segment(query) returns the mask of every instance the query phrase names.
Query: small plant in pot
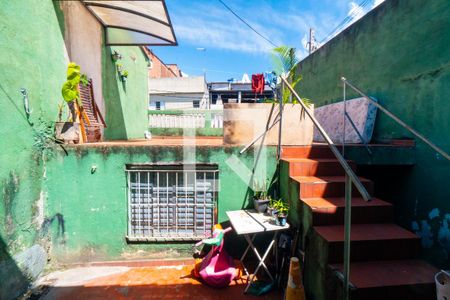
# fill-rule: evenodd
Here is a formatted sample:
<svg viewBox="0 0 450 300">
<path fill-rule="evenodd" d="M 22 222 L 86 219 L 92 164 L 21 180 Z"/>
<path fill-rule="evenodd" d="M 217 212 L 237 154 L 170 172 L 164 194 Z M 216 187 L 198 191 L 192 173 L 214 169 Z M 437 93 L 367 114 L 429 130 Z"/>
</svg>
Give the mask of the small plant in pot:
<svg viewBox="0 0 450 300">
<path fill-rule="evenodd" d="M 111 55 L 114 62 L 118 61 L 118 60 L 122 59 L 122 55 L 116 50 L 115 49 Z"/>
<path fill-rule="evenodd" d="M 286 225 L 289 208 L 288 204 L 283 201 L 280 199 L 277 205 L 278 214 L 275 216 L 275 220 L 276 224 L 280 226 L 284 226 Z"/>
<path fill-rule="evenodd" d="M 62 95 L 64 100 L 68 106 L 70 111 L 70 114 L 67 121 L 63 122 L 62 119 L 62 115 L 65 104 L 58 104 L 58 120 L 55 124 L 55 138 L 66 143 L 72 142 L 77 143 L 79 142 L 80 124 L 77 122 L 76 109 L 82 107 L 80 101 L 80 96 L 78 88 L 81 78 L 80 67 L 72 62 L 68 64 L 67 75 L 67 81 L 63 84 L 62 91 Z"/>
<path fill-rule="evenodd" d="M 277 202 L 281 200 L 271 199 L 273 198 L 269 197 L 269 201 L 267 209 L 267 215 L 271 216 L 275 216 L 278 212 L 277 206 Z"/>
<path fill-rule="evenodd" d="M 267 189 L 265 184 L 259 185 L 257 181 L 255 180 L 253 184 L 253 188 L 254 192 L 253 201 L 254 207 L 259 213 L 263 213 L 266 212 L 268 204 L 270 200 L 270 197 L 268 196 Z"/>
<path fill-rule="evenodd" d="M 127 70 L 123 71 L 121 74 L 121 78 L 124 83 L 126 81 L 129 74 Z"/>
</svg>

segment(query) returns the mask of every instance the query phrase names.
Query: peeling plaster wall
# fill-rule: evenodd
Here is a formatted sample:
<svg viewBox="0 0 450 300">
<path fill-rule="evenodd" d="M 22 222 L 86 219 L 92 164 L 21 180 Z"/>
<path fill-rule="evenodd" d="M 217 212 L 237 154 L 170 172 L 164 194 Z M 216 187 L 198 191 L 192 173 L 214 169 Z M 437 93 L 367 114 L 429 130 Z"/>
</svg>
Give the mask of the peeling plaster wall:
<svg viewBox="0 0 450 300">
<path fill-rule="evenodd" d="M 40 236 L 44 197 L 41 193 L 43 188 L 45 167 L 42 162 L 42 148 L 36 143 L 42 135 L 45 125 L 57 117 L 57 105 L 60 101 L 61 87 L 66 77 L 67 56 L 61 26 L 61 11 L 50 1 L 20 0 L 22 1 L 2 1 L 0 12 L 0 54 L 0 139 L 2 148 L 0 155 L 0 299 L 12 299 L 22 293 L 33 279 L 33 275 L 43 266 L 40 262 L 47 260 L 40 254 L 42 247 L 35 244 L 44 244 Z M 28 119 L 25 113 L 20 88 L 27 88 L 29 95 L 30 106 L 32 113 Z M 35 264 L 36 256 L 39 263 Z"/>
<path fill-rule="evenodd" d="M 378 99 L 380 103 L 407 123 L 450 153 L 450 29 L 450 6 L 448 0 L 421 1 L 409 0 L 388 0 L 301 62 L 298 69 L 304 78 L 299 85 L 300 94 L 312 100 L 317 107 L 342 100 L 342 84 L 339 79 L 344 76 L 368 94 Z M 416 166 L 402 171 L 401 176 L 383 176 L 395 181 L 394 185 L 387 182 L 377 183 L 375 194 L 382 192 L 384 196 L 395 204 L 397 221 L 406 227 L 418 231 L 425 231 L 424 236 L 428 235 L 426 227 L 435 221 L 437 228 L 432 231 L 434 241 L 430 247 L 424 247 L 426 256 L 441 267 L 450 266 L 450 248 L 448 243 L 437 242 L 439 229 L 448 225 L 446 214 L 450 213 L 450 185 L 448 184 L 450 172 L 450 163 L 433 151 L 423 143 L 418 141 L 416 148 Z M 412 137 L 412 135 L 380 111 L 375 122 L 374 141 L 380 141 L 393 138 Z M 430 218 L 429 213 L 437 208 L 439 212 L 438 218 Z M 357 96 L 347 87 L 347 99 Z M 382 191 L 386 183 L 393 189 Z M 377 178 L 383 178 L 382 171 Z M 420 224 L 424 224 L 424 229 L 420 229 Z M 371 176 L 370 170 L 365 176 Z"/>
<path fill-rule="evenodd" d="M 159 258 L 192 257 L 192 243 L 176 243 L 127 244 L 125 238 L 127 230 L 127 198 L 125 164 L 130 163 L 182 162 L 184 156 L 183 147 L 166 147 L 162 146 L 140 147 L 127 146 L 93 147 L 82 146 L 70 149 L 67 157 L 61 153 L 48 163 L 48 215 L 61 214 L 62 224 L 53 227 L 52 237 L 53 245 L 53 257 L 60 261 L 119 260 L 137 258 Z M 248 205 L 248 200 L 251 195 L 248 189 L 248 178 L 240 179 L 242 175 L 252 169 L 256 155 L 251 148 L 245 155 L 239 155 L 240 147 L 197 147 L 194 155 L 192 146 L 185 149 L 197 162 L 218 163 L 220 184 L 218 203 L 218 214 L 219 222 L 227 221 L 226 210 L 236 210 Z M 264 147 L 256 172 L 270 179 L 274 177 L 276 166 L 276 147 Z M 243 240 L 233 238 L 237 243 L 230 251 L 237 251 L 245 244 Z M 91 173 L 92 166 L 96 166 L 96 171 Z"/>
</svg>

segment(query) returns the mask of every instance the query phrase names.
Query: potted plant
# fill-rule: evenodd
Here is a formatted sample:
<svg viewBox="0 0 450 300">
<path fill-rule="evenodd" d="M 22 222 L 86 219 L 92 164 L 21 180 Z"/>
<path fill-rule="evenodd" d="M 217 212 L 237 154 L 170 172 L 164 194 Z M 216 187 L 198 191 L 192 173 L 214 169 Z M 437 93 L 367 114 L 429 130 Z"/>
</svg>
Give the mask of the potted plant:
<svg viewBox="0 0 450 300">
<path fill-rule="evenodd" d="M 68 64 L 67 73 L 67 81 L 63 84 L 62 91 L 62 95 L 64 100 L 67 104 L 69 108 L 70 112 L 68 120 L 64 122 L 62 120 L 62 115 L 64 104 L 58 104 L 58 120 L 55 124 L 55 138 L 64 142 L 71 142 L 78 143 L 79 139 L 79 126 L 80 126 L 79 122 L 76 122 L 77 119 L 75 110 L 76 106 L 81 107 L 78 85 L 81 79 L 80 68 L 77 64 L 72 62 Z"/>
<path fill-rule="evenodd" d="M 254 192 L 253 201 L 254 207 L 259 213 L 263 213 L 266 212 L 268 204 L 270 200 L 268 195 L 266 186 L 265 184 L 259 185 L 257 181 L 255 180 L 253 184 L 253 188 Z"/>
<path fill-rule="evenodd" d="M 117 70 L 120 76 L 122 74 L 123 70 L 123 65 L 119 63 L 117 65 L 116 63 Z"/>
<path fill-rule="evenodd" d="M 128 71 L 124 69 L 122 64 L 117 64 L 117 70 L 121 80 L 124 82 L 125 82 L 129 74 L 129 72 Z"/>
<path fill-rule="evenodd" d="M 275 218 L 276 224 L 280 226 L 284 226 L 286 225 L 289 208 L 288 204 L 280 199 L 279 203 L 278 201 L 278 206 L 277 208 L 278 212 Z"/>
<path fill-rule="evenodd" d="M 123 82 L 125 82 L 129 74 L 127 70 L 123 71 L 121 74 L 121 78 Z"/>
<path fill-rule="evenodd" d="M 267 215 L 271 216 L 275 216 L 278 212 L 277 206 L 277 202 L 280 200 L 273 199 L 270 197 L 269 196 L 269 201 L 267 209 Z"/>
<path fill-rule="evenodd" d="M 122 59 L 122 57 L 120 53 L 116 50 L 115 49 L 111 55 L 114 62 L 115 62 L 120 59 Z"/>
</svg>

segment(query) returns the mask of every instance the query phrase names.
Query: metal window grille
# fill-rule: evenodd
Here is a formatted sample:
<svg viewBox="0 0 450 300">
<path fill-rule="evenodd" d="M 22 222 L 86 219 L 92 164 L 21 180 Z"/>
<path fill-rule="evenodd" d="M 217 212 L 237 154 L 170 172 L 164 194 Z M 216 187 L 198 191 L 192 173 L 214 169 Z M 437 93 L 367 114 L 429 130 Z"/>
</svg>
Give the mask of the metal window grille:
<svg viewBox="0 0 450 300">
<path fill-rule="evenodd" d="M 127 186 L 128 192 L 128 231 L 127 240 L 132 241 L 173 241 L 198 240 L 209 236 L 212 231 L 212 227 L 215 222 L 215 204 L 217 199 L 218 165 L 173 165 L 127 165 L 126 169 L 128 182 Z"/>
</svg>

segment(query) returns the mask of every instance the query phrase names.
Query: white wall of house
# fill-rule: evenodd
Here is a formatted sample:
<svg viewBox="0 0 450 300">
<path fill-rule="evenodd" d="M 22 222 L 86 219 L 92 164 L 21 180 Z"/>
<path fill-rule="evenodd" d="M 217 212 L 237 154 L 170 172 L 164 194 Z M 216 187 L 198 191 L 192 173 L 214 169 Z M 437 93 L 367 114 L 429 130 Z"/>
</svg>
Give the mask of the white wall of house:
<svg viewBox="0 0 450 300">
<path fill-rule="evenodd" d="M 86 8 L 80 1 L 59 1 L 59 4 L 64 13 L 65 29 L 65 42 L 70 61 L 77 63 L 81 68 L 81 72 L 84 73 L 93 80 L 94 94 L 95 100 L 100 109 L 103 116 L 105 116 L 105 106 L 103 98 L 102 89 L 102 26 L 99 22 Z"/>
<path fill-rule="evenodd" d="M 209 108 L 209 95 L 206 82 L 203 76 L 199 76 L 197 77 L 185 77 L 163 78 L 149 78 L 149 109 L 157 109 L 157 102 L 159 105 L 160 109 L 190 109 L 194 108 L 194 102 L 198 102 L 200 108 L 205 109 Z"/>
</svg>

